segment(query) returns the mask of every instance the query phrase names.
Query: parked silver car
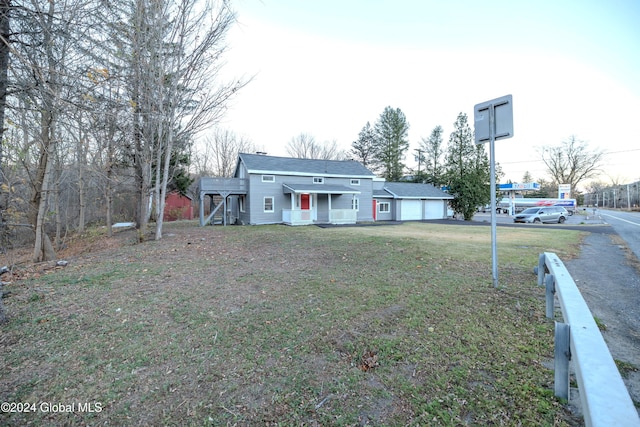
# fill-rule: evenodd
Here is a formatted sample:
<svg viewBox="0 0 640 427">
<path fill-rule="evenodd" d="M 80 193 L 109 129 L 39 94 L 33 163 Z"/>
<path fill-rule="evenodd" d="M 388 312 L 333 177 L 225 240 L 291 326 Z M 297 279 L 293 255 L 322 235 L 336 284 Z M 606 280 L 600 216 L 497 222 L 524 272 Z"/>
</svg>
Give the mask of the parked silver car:
<svg viewBox="0 0 640 427">
<path fill-rule="evenodd" d="M 533 207 L 525 209 L 514 217 L 514 223 L 564 223 L 569 214 L 565 208 L 556 206 L 550 206 L 546 207 Z"/>
</svg>

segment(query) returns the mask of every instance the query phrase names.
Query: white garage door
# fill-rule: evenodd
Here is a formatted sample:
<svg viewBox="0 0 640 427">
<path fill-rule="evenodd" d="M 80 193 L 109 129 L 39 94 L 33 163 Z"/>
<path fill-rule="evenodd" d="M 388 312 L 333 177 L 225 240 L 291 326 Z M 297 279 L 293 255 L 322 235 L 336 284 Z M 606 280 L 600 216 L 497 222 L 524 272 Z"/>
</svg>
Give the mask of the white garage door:
<svg viewBox="0 0 640 427">
<path fill-rule="evenodd" d="M 444 209 L 442 201 L 438 201 L 427 200 L 425 203 L 425 208 L 424 219 L 443 219 L 444 215 Z"/>
<path fill-rule="evenodd" d="M 422 219 L 422 200 L 403 200 L 401 206 L 401 216 L 400 220 L 418 220 Z"/>
</svg>

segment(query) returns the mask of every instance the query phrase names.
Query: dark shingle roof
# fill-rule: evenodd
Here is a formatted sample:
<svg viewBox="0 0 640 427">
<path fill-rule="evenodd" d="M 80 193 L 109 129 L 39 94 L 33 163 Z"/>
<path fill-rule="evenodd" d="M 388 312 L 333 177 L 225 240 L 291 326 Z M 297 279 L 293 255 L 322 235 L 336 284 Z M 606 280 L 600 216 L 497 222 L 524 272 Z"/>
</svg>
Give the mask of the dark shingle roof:
<svg viewBox="0 0 640 427">
<path fill-rule="evenodd" d="M 384 185 L 384 189 L 390 193 L 396 198 L 411 198 L 434 199 L 453 199 L 453 196 L 450 195 L 430 184 L 429 184 L 398 182 L 386 182 Z"/>
<path fill-rule="evenodd" d="M 241 153 L 239 156 L 240 160 L 246 167 L 249 173 L 286 173 L 327 176 L 331 175 L 338 176 L 369 177 L 373 178 L 374 174 L 360 163 L 353 160 L 340 161 L 334 160 L 302 159 L 295 158 L 279 157 L 254 154 Z"/>
<path fill-rule="evenodd" d="M 374 188 L 373 193 L 373 197 L 376 198 L 393 198 L 393 196 L 387 191 L 383 189 L 379 190 L 375 190 Z"/>
</svg>

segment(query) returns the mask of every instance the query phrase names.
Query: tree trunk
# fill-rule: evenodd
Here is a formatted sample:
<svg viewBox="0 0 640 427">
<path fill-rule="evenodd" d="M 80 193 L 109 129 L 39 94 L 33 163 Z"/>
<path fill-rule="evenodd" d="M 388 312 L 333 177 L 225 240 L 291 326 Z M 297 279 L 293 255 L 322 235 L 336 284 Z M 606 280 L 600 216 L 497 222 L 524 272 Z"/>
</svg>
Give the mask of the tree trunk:
<svg viewBox="0 0 640 427">
<path fill-rule="evenodd" d="M 35 240 L 33 260 L 37 262 L 55 259 L 55 252 L 48 236 L 45 231 L 48 198 L 52 172 L 52 160 L 55 152 L 54 125 L 54 114 L 55 96 L 54 91 L 57 87 L 56 65 L 52 51 L 53 45 L 52 35 L 50 31 L 45 31 L 44 41 L 46 48 L 48 70 L 46 72 L 46 87 L 42 90 L 41 125 L 40 133 L 41 137 L 41 154 L 37 173 L 41 180 L 37 184 L 34 194 L 38 201 L 34 227 L 35 233 Z M 50 30 L 53 26 L 53 21 L 55 6 L 55 2 L 51 1 L 48 8 L 46 28 Z"/>
<path fill-rule="evenodd" d="M 6 106 L 6 96 L 8 84 L 9 49 L 10 25 L 10 18 L 11 0 L 0 0 L 0 142 L 3 141 L 5 108 Z M 3 152 L 2 143 L 0 143 L 0 185 L 4 180 L 4 175 L 2 170 L 3 158 Z M 4 206 L 0 205 L 0 215 L 5 208 Z M 0 216 L 0 222 L 3 218 Z M 1 308 L 1 299 L 0 306 Z"/>
<path fill-rule="evenodd" d="M 55 220 L 56 227 L 55 240 L 55 249 L 59 251 L 62 247 L 62 219 L 60 197 L 60 179 L 55 179 L 53 199 L 54 204 Z M 56 173 L 56 177 L 60 177 L 59 169 L 55 168 L 59 171 Z M 55 161 L 58 163 L 58 160 Z"/>
<path fill-rule="evenodd" d="M 160 215 L 163 215 L 159 212 L 161 201 L 165 196 L 161 189 L 162 169 L 161 169 L 163 154 L 163 148 L 165 145 L 165 137 L 163 133 L 163 123 L 164 117 L 161 117 L 158 121 L 157 125 L 156 150 L 155 184 L 153 190 L 155 206 L 154 212 L 156 223 L 156 231 L 157 229 L 157 225 Z M 159 109 L 162 115 L 162 108 Z"/>
<path fill-rule="evenodd" d="M 52 154 L 54 145 L 50 137 L 50 129 L 52 118 L 51 112 L 46 110 L 42 112 L 42 136 L 43 150 L 41 157 L 40 164 L 42 171 L 38 170 L 38 175 L 42 174 L 42 180 L 40 188 L 36 189 L 39 196 L 35 225 L 35 241 L 33 259 L 34 262 L 40 262 L 55 259 L 55 252 L 48 236 L 45 231 L 45 227 L 47 208 L 46 210 L 52 168 L 50 158 Z"/>
<path fill-rule="evenodd" d="M 145 47 L 142 38 L 143 20 L 144 6 L 144 2 L 140 0 L 136 0 L 136 18 L 135 28 L 136 34 L 133 44 L 132 61 L 133 74 L 132 99 L 134 107 L 133 112 L 134 165 L 135 169 L 137 189 L 136 214 L 136 226 L 138 229 L 138 240 L 143 242 L 148 223 L 148 210 L 151 168 L 149 154 L 147 148 L 147 142 L 143 133 L 143 111 L 142 104 L 143 100 L 142 87 L 143 82 L 142 67 L 143 67 L 142 58 Z"/>
<path fill-rule="evenodd" d="M 173 134 L 172 127 L 170 126 L 167 133 L 167 138 L 166 150 L 162 174 L 161 189 L 161 196 L 157 203 L 158 209 L 158 218 L 156 224 L 156 231 L 155 240 L 162 240 L 163 219 L 165 206 L 166 194 L 169 177 L 169 170 L 172 156 L 173 146 Z"/>
<path fill-rule="evenodd" d="M 10 0 L 0 0 L 0 235 L 0 241 L 4 246 L 7 231 L 7 227 L 2 226 L 4 222 L 3 213 L 7 208 L 5 201 L 3 186 L 4 182 L 4 174 L 2 169 L 3 159 L 3 149 L 2 145 L 4 129 L 4 120 L 6 101 L 6 93 L 8 84 L 9 46 L 8 46 L 10 27 L 10 15 L 9 15 L 11 4 Z M 6 316 L 2 298 L 2 284 L 0 280 L 0 323 L 6 322 Z"/>
<path fill-rule="evenodd" d="M 2 289 L 3 285 L 1 281 L 0 282 L 0 323 L 4 323 L 7 320 L 5 311 L 2 299 L 3 291 Z"/>
<path fill-rule="evenodd" d="M 109 141 L 108 145 L 106 180 L 105 192 L 106 206 L 106 220 L 107 234 L 110 238 L 113 235 L 112 226 L 113 197 L 112 180 L 113 171 L 112 170 L 113 155 L 111 151 L 111 142 Z"/>
<path fill-rule="evenodd" d="M 84 143 L 85 142 L 85 138 L 83 129 L 82 116 L 80 116 L 79 123 L 79 131 L 77 152 L 78 160 L 77 158 L 78 172 L 78 187 L 79 209 L 79 215 L 77 231 L 81 233 L 85 231 L 85 218 L 86 212 L 85 189 L 85 181 L 84 172 L 87 161 L 87 148 Z"/>
</svg>

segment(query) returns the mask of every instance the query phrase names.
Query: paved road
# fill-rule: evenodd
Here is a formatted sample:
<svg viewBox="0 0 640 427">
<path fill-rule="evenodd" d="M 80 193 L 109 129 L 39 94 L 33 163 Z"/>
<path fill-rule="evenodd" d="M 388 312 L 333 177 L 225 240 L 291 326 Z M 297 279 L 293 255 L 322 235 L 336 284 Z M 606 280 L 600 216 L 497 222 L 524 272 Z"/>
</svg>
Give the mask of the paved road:
<svg viewBox="0 0 640 427">
<path fill-rule="evenodd" d="M 606 223 L 610 224 L 617 234 L 624 240 L 631 251 L 640 259 L 640 212 L 618 211 L 600 209 L 598 213 Z"/>
</svg>

